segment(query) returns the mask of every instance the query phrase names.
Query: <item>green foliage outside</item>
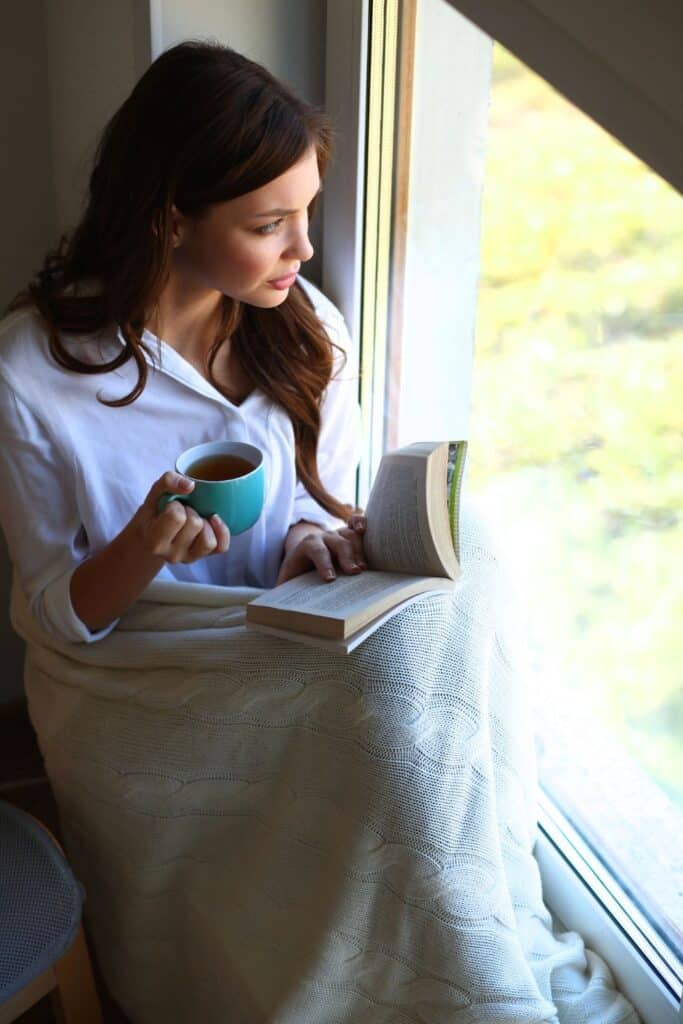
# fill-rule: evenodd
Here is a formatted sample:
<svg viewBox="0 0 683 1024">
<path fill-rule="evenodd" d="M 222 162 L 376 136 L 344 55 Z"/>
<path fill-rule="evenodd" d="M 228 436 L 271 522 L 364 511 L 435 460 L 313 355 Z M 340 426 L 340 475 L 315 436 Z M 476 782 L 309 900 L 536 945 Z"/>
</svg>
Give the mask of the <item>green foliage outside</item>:
<svg viewBox="0 0 683 1024">
<path fill-rule="evenodd" d="M 683 521 L 683 198 L 657 175 L 500 46 L 496 45 L 483 211 L 482 270 L 479 293 L 469 487 L 487 497 L 513 521 L 533 525 L 534 542 L 527 553 L 541 568 L 543 591 L 534 597 L 546 644 L 562 667 L 563 687 L 589 703 L 657 783 L 683 808 Z"/>
</svg>

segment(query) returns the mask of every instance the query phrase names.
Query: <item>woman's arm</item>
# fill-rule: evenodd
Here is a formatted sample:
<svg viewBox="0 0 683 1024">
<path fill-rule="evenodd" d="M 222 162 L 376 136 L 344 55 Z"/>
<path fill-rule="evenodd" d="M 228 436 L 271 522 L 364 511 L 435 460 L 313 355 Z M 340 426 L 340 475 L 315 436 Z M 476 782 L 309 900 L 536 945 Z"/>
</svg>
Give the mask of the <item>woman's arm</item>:
<svg viewBox="0 0 683 1024">
<path fill-rule="evenodd" d="M 89 546 L 77 504 L 77 487 L 69 454 L 54 439 L 47 425 L 22 398 L 20 388 L 0 364 L 0 519 L 14 573 L 33 615 L 45 631 L 65 642 L 92 642 L 103 637 L 116 623 L 94 636 L 72 609 L 69 595 L 70 576 L 74 569 L 88 554 Z"/>
<path fill-rule="evenodd" d="M 213 524 L 179 503 L 171 501 L 159 515 L 155 504 L 162 492 L 181 493 L 183 478 L 171 470 L 157 481 L 128 525 L 105 547 L 91 556 L 88 538 L 82 523 L 76 497 L 77 489 L 71 460 L 53 436 L 51 430 L 20 396 L 20 383 L 12 381 L 6 368 L 0 367 L 0 523 L 6 539 L 10 559 L 33 615 L 45 630 L 65 642 L 90 642 L 104 638 L 116 625 L 119 618 L 160 570 L 165 561 L 192 561 L 212 553 L 228 550 L 230 535 L 226 524 Z"/>
<path fill-rule="evenodd" d="M 120 617 L 134 602 L 159 572 L 165 561 L 162 557 L 149 553 L 142 542 L 138 527 L 133 520 L 105 547 L 79 565 L 73 573 L 70 583 L 70 596 L 74 611 L 91 632 L 98 632 Z"/>
<path fill-rule="evenodd" d="M 71 578 L 70 595 L 75 612 L 91 631 L 98 631 L 119 618 L 136 600 L 166 562 L 187 564 L 210 555 L 227 551 L 230 543 L 229 528 L 216 515 L 206 520 L 190 507 L 176 501 L 170 501 L 161 513 L 157 512 L 158 501 L 163 493 L 190 493 L 194 485 L 188 478 L 168 470 L 152 486 L 144 502 L 124 529 L 104 548 L 77 567 Z"/>
</svg>

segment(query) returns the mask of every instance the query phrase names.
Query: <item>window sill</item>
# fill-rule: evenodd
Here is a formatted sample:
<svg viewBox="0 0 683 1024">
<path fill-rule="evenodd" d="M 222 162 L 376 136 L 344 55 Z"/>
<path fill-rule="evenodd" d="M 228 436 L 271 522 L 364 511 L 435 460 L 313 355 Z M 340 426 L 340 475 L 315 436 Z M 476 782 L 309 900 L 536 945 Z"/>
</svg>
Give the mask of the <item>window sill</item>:
<svg viewBox="0 0 683 1024">
<path fill-rule="evenodd" d="M 683 1019 L 682 986 L 683 966 L 655 932 L 632 901 L 594 856 L 547 794 L 539 788 L 539 834 L 534 853 L 541 872 L 544 901 L 562 926 L 580 934 L 588 947 L 600 955 L 610 967 L 619 989 L 634 1006 L 645 1024 L 679 1024 Z"/>
</svg>

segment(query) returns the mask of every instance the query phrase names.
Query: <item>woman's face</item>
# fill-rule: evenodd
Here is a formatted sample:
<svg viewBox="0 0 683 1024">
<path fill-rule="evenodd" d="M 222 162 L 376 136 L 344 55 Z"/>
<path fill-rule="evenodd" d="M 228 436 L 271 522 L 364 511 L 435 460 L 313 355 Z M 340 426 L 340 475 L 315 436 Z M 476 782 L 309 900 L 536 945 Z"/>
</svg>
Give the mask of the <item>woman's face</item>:
<svg viewBox="0 0 683 1024">
<path fill-rule="evenodd" d="M 212 289 L 245 303 L 264 308 L 275 307 L 283 302 L 302 263 L 310 259 L 314 251 L 308 237 L 308 206 L 321 187 L 315 149 L 310 149 L 302 159 L 278 178 L 247 194 L 212 206 L 207 216 L 197 220 L 180 214 L 174 206 L 174 268 L 188 286 Z"/>
</svg>

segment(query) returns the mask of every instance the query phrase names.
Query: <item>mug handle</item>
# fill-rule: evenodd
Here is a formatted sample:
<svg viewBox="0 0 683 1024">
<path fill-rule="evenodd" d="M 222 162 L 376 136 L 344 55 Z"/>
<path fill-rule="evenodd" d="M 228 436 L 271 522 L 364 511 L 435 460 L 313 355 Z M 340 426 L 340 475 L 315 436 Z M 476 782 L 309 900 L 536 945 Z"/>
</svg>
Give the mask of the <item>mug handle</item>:
<svg viewBox="0 0 683 1024">
<path fill-rule="evenodd" d="M 177 500 L 184 504 L 186 503 L 191 496 L 186 494 L 184 495 L 165 492 L 160 498 L 157 504 L 157 514 L 163 511 L 169 502 L 173 500 Z"/>
</svg>

